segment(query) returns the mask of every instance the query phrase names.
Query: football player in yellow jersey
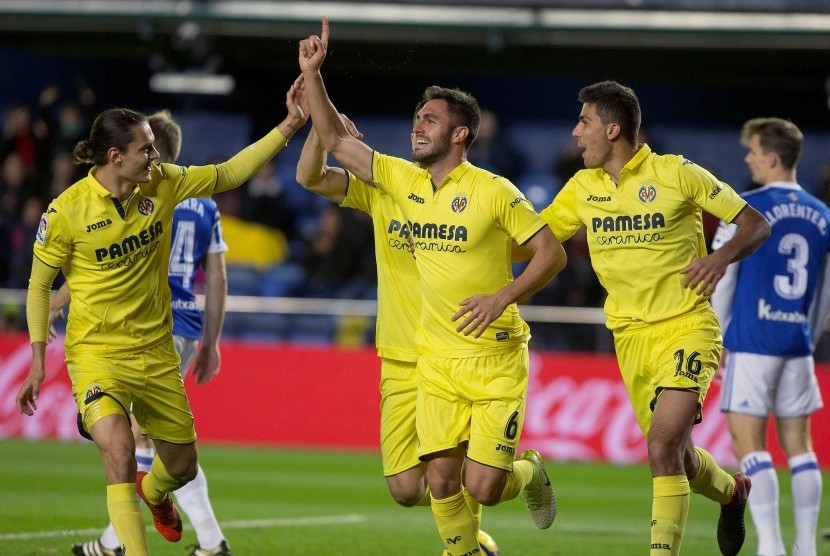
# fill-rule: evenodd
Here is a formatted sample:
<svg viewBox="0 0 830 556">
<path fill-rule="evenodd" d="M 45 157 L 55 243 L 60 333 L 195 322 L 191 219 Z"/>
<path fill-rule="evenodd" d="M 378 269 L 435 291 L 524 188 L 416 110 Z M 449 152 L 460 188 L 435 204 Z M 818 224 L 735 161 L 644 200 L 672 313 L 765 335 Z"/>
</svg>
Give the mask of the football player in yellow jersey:
<svg viewBox="0 0 830 556">
<path fill-rule="evenodd" d="M 343 206 L 362 210 L 371 216 L 373 221 L 378 282 L 378 307 L 376 333 L 377 352 L 381 360 L 381 450 L 384 474 L 391 496 L 402 506 L 427 506 L 431 503 L 426 481 L 426 466 L 417 456 L 418 441 L 415 422 L 417 383 L 416 363 L 418 358 L 415 335 L 420 314 L 419 276 L 407 239 L 408 233 L 400 210 L 391 196 L 360 180 L 342 168 L 329 166 L 317 133 L 312 129 L 309 133 L 297 165 L 297 180 L 302 186 Z M 465 492 L 465 498 L 480 526 L 481 505 Z M 363 139 L 352 122 L 343 116 L 344 121 L 353 137 Z"/>
<path fill-rule="evenodd" d="M 416 110 L 411 138 L 413 162 L 374 153 L 370 147 L 351 136 L 327 96 L 320 72 L 328 43 L 328 22 L 324 17 L 322 37 L 312 36 L 300 42 L 299 59 L 314 127 L 325 149 L 355 176 L 392 197 L 399 207 L 415 245 L 422 309 L 416 336 L 418 385 L 415 415 L 420 459 L 426 463 L 432 510 L 439 533 L 451 555 L 478 553 L 476 520 L 464 497 L 464 489 L 481 504 L 494 505 L 524 493 L 529 513 L 538 527 L 549 528 L 555 516 L 555 498 L 539 454 L 531 449 L 514 461 L 523 419 L 529 365 L 527 347 L 529 329 L 520 316 L 515 303 L 543 287 L 565 264 L 564 250 L 518 189 L 507 180 L 470 165 L 465 153 L 477 134 L 480 112 L 477 102 L 465 92 L 437 87 L 428 88 Z M 513 280 L 510 262 L 513 239 L 532 253 L 527 269 Z"/>
<path fill-rule="evenodd" d="M 95 119 L 89 138 L 79 142 L 75 149 L 75 162 L 93 162 L 90 172 L 51 203 L 37 232 L 27 304 L 27 316 L 33 352 L 32 367 L 16 398 L 19 410 L 33 416 L 44 371 L 51 283 L 61 269 L 68 283 L 73 309 L 66 331 L 66 361 L 79 411 L 79 430 L 93 439 L 102 455 L 106 480 L 108 512 L 124 551 L 132 556 L 148 554 L 144 523 L 135 492 L 150 506 L 155 527 L 169 542 L 181 539 L 182 521 L 168 494 L 194 478 L 197 471 L 196 437 L 192 415 L 179 370 L 180 360 L 173 343 L 170 292 L 167 275 L 174 206 L 188 197 L 204 197 L 242 185 L 279 151 L 307 118 L 299 106 L 303 93 L 297 80 L 286 94 L 287 117 L 267 135 L 220 165 L 186 167 L 153 163 L 159 156 L 153 145 L 154 137 L 144 114 L 121 108 L 106 110 Z M 131 408 L 144 433 L 153 440 L 156 450 L 150 472 L 137 479 L 134 440 L 128 415 Z"/>
<path fill-rule="evenodd" d="M 580 227 L 586 226 L 592 264 L 608 295 L 605 307 L 608 327 L 613 331 L 620 370 L 640 426 L 647 439 L 649 462 L 653 478 L 653 501 L 650 551 L 652 555 L 679 554 L 692 490 L 722 504 L 717 537 L 722 554 L 737 556 L 744 539 L 744 509 L 751 484 L 747 476 L 739 472 L 733 477 L 720 468 L 708 452 L 692 445 L 691 427 L 702 419 L 701 410 L 705 394 L 718 366 L 722 344 L 720 326 L 708 300 L 729 264 L 750 254 L 767 238 L 771 230 L 766 220 L 731 189 L 702 168 L 677 155 L 657 155 L 637 140 L 641 116 L 639 102 L 633 90 L 608 80 L 582 89 L 578 98 L 583 104 L 578 123 L 572 133 L 581 149 L 586 169 L 576 173 L 541 214 L 561 242 L 571 238 Z M 739 227 L 737 234 L 721 249 L 707 256 L 701 217 L 703 210 Z"/>
</svg>

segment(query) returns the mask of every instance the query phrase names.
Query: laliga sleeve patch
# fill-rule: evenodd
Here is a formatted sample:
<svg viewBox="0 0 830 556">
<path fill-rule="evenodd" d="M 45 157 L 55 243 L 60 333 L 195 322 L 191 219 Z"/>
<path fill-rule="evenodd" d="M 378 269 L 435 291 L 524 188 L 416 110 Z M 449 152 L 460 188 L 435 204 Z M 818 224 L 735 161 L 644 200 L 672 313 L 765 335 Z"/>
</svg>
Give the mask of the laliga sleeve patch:
<svg viewBox="0 0 830 556">
<path fill-rule="evenodd" d="M 46 213 L 43 213 L 41 216 L 39 225 L 36 234 L 36 241 L 42 245 L 44 244 L 46 235 L 48 230 L 48 219 Z"/>
</svg>

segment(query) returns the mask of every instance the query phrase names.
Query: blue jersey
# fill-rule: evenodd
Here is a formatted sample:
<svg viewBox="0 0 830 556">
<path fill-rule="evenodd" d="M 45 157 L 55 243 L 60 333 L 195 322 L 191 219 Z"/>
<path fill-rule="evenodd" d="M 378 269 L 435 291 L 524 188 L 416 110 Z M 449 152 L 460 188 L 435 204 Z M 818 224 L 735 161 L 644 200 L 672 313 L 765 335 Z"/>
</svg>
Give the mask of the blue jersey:
<svg viewBox="0 0 830 556">
<path fill-rule="evenodd" d="M 732 351 L 786 357 L 811 356 L 817 338 L 823 330 L 827 315 L 827 305 L 829 296 L 827 264 L 830 247 L 830 208 L 795 183 L 776 182 L 743 194 L 748 203 L 766 217 L 771 225 L 771 235 L 752 255 L 730 266 L 727 274 L 718 285 L 712 303 L 725 330 L 723 346 Z M 713 241 L 713 248 L 717 249 L 734 234 L 736 227 L 722 223 Z"/>
<path fill-rule="evenodd" d="M 201 337 L 202 325 L 202 313 L 197 304 L 193 289 L 197 268 L 204 265 L 207 255 L 211 253 L 221 253 L 228 250 L 223 238 L 218 209 L 214 200 L 207 198 L 191 198 L 183 201 L 175 207 L 173 218 L 173 233 L 171 243 L 168 280 L 172 295 L 173 334 L 189 338 L 197 339 Z"/>
</svg>

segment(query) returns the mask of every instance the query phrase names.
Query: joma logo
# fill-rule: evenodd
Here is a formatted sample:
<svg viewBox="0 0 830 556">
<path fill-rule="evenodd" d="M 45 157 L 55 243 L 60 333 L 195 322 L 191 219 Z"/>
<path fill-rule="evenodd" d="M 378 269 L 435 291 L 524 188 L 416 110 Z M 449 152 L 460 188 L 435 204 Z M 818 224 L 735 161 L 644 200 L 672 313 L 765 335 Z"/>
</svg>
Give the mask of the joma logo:
<svg viewBox="0 0 830 556">
<path fill-rule="evenodd" d="M 86 232 L 88 233 L 95 230 L 102 228 L 111 224 L 112 223 L 111 219 L 107 218 L 106 220 L 100 221 L 93 224 L 87 225 Z"/>
</svg>

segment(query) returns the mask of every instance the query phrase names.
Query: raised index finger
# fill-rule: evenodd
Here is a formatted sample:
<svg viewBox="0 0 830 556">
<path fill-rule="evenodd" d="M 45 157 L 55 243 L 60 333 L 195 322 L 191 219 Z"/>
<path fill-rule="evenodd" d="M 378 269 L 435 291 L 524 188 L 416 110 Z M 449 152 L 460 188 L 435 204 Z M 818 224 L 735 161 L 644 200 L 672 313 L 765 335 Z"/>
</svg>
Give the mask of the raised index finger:
<svg viewBox="0 0 830 556">
<path fill-rule="evenodd" d="M 326 16 L 322 16 L 322 22 L 321 40 L 325 48 L 327 48 L 328 41 L 329 37 L 329 22 Z"/>
</svg>

